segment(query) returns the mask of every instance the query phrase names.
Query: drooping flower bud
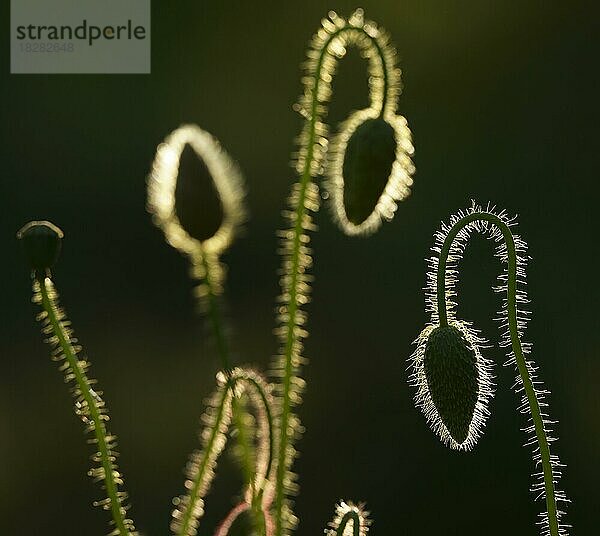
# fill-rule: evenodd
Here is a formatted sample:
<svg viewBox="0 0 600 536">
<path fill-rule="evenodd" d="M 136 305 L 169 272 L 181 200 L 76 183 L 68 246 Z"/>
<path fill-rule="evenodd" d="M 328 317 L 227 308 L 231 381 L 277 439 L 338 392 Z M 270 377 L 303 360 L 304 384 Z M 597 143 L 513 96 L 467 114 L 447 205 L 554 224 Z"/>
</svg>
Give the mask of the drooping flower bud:
<svg viewBox="0 0 600 536">
<path fill-rule="evenodd" d="M 343 231 L 350 235 L 364 235 L 372 233 L 380 226 L 382 221 L 392 219 L 397 208 L 397 203 L 409 196 L 414 166 L 410 157 L 414 151 L 411 139 L 411 134 L 405 118 L 391 113 L 382 114 L 372 107 L 354 113 L 341 126 L 339 133 L 333 138 L 328 158 L 326 186 L 330 197 L 334 216 Z"/>
<path fill-rule="evenodd" d="M 373 118 L 365 121 L 353 132 L 348 141 L 343 164 L 343 174 L 345 186 L 343 194 L 344 204 L 348 220 L 356 225 L 360 225 L 372 213 L 377 202 L 383 193 L 392 169 L 396 156 L 396 136 L 393 128 L 388 122 L 381 118 Z"/>
<path fill-rule="evenodd" d="M 61 241 L 64 235 L 60 228 L 48 221 L 31 221 L 22 227 L 17 234 L 17 238 L 22 242 L 24 251 L 28 261 L 32 269 L 42 271 L 50 268 L 57 262 L 61 248 Z"/>
<path fill-rule="evenodd" d="M 202 242 L 215 235 L 223 220 L 223 205 L 220 197 L 214 185 L 213 179 L 207 166 L 203 160 L 199 158 L 190 145 L 186 144 L 181 154 L 175 192 L 175 212 L 183 229 L 193 238 Z"/>
<path fill-rule="evenodd" d="M 155 223 L 164 231 L 167 241 L 174 247 L 191 256 L 198 256 L 200 251 L 205 254 L 218 256 L 228 248 L 245 217 L 243 180 L 238 167 L 213 136 L 195 125 L 184 125 L 171 133 L 158 148 L 148 183 L 148 209 L 154 216 Z M 207 208 L 205 201 L 198 205 L 199 195 L 206 191 L 206 183 L 212 181 L 209 201 L 216 201 L 216 206 Z M 182 170 L 182 154 L 188 146 L 192 151 L 186 151 Z M 193 162 L 193 153 L 200 159 L 199 163 Z M 179 184 L 179 179 L 183 179 L 183 184 Z"/>
<path fill-rule="evenodd" d="M 417 389 L 415 399 L 416 405 L 420 407 L 433 431 L 452 449 L 461 450 L 469 450 L 473 448 L 481 435 L 489 414 L 488 405 L 494 390 L 491 372 L 492 363 L 481 355 L 480 349 L 485 343 L 469 325 L 454 319 L 449 325 L 430 324 L 421 333 L 415 342 L 417 346 L 411 358 L 411 382 Z"/>
<path fill-rule="evenodd" d="M 432 402 L 435 406 L 442 422 L 456 443 L 461 444 L 465 442 L 469 433 L 470 425 L 473 419 L 479 391 L 477 361 L 475 351 L 470 347 L 462 333 L 455 326 L 449 325 L 444 327 L 438 326 L 429 335 L 425 349 L 424 362 L 425 375 Z"/>
</svg>

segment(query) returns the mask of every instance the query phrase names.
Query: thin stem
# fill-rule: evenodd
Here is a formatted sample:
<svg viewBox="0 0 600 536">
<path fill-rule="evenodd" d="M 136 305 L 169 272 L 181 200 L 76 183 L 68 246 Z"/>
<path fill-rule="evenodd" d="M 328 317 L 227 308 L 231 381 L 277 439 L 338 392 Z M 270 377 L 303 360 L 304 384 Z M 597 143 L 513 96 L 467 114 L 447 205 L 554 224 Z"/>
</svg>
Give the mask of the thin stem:
<svg viewBox="0 0 600 536">
<path fill-rule="evenodd" d="M 197 258 L 203 268 L 204 275 L 202 283 L 206 290 L 206 307 L 207 313 L 211 326 L 221 364 L 221 368 L 226 371 L 231 371 L 231 361 L 229 355 L 229 349 L 218 301 L 218 296 L 215 271 L 213 266 L 218 266 L 219 261 L 217 256 L 211 255 L 200 250 Z"/>
<path fill-rule="evenodd" d="M 177 533 L 180 536 L 186 536 L 190 534 L 190 526 L 194 518 L 195 508 L 201 488 L 204 484 L 208 477 L 215 454 L 215 447 L 217 440 L 221 433 L 222 423 L 225 418 L 227 413 L 226 408 L 229 388 L 226 386 L 222 389 L 220 398 L 217 405 L 217 412 L 212 429 L 204 450 L 204 455 L 201 459 L 197 469 L 196 477 L 193 481 L 188 493 L 189 502 L 185 510 L 182 515 Z M 221 452 L 217 448 L 217 454 Z"/>
<path fill-rule="evenodd" d="M 118 531 L 119 536 L 129 536 L 124 510 L 121 505 L 120 494 L 116 480 L 118 473 L 113 461 L 114 456 L 108 444 L 108 435 L 103 417 L 98 404 L 101 400 L 99 396 L 91 387 L 85 372 L 82 368 L 75 349 L 72 344 L 70 336 L 61 319 L 61 315 L 52 296 L 50 279 L 39 273 L 35 275 L 39 285 L 43 308 L 46 313 L 53 332 L 57 339 L 66 360 L 73 374 L 79 390 L 85 401 L 93 426 L 93 430 L 103 471 L 103 478 L 106 492 L 110 501 L 110 508 L 115 527 Z"/>
<path fill-rule="evenodd" d="M 227 536 L 229 533 L 229 531 L 234 523 L 240 515 L 248 510 L 249 506 L 247 502 L 243 501 L 238 504 L 229 512 L 225 518 L 220 524 L 214 534 L 214 536 Z"/>
<path fill-rule="evenodd" d="M 284 480 L 288 470 L 287 463 L 287 455 L 289 440 L 289 421 L 291 410 L 290 390 L 293 366 L 292 362 L 293 348 L 296 343 L 295 324 L 295 318 L 298 310 L 297 295 L 301 238 L 303 234 L 303 221 L 305 213 L 306 192 L 311 179 L 311 168 L 314 155 L 314 147 L 316 135 L 317 108 L 319 103 L 318 92 L 321 79 L 320 74 L 329 44 L 340 31 L 331 35 L 327 42 L 322 47 L 315 72 L 309 123 L 306 160 L 300 180 L 300 189 L 296 209 L 296 219 L 293 232 L 290 277 L 291 275 L 289 306 L 289 315 L 286 327 L 287 332 L 284 355 L 285 363 L 282 388 L 282 406 L 279 424 L 278 461 L 275 486 L 275 536 L 281 536 L 283 527 L 283 517 L 282 512 L 285 499 Z"/>
<path fill-rule="evenodd" d="M 257 534 L 261 534 L 265 536 L 269 536 L 267 526 L 266 514 L 271 502 L 263 507 L 265 487 L 271 473 L 275 451 L 274 446 L 274 427 L 272 410 L 270 401 L 263 387 L 255 378 L 249 377 L 242 377 L 238 381 L 247 383 L 257 392 L 265 416 L 268 433 L 268 446 L 266 460 L 263 471 L 263 475 L 258 475 L 258 471 L 256 471 L 256 478 L 251 481 L 251 487 L 252 495 L 250 509 L 252 516 L 252 520 Z M 257 465 L 259 461 L 257 458 Z"/>
<path fill-rule="evenodd" d="M 286 333 L 284 348 L 284 365 L 281 392 L 281 409 L 279 425 L 279 434 L 275 489 L 275 536 L 282 536 L 284 522 L 282 513 L 285 500 L 285 478 L 288 471 L 288 451 L 291 443 L 289 424 L 291 413 L 291 386 L 293 378 L 293 356 L 298 338 L 295 328 L 298 309 L 298 287 L 300 271 L 300 253 L 304 231 L 303 224 L 306 212 L 307 189 L 313 178 L 312 174 L 315 144 L 317 139 L 316 125 L 319 118 L 319 92 L 324 61 L 329 53 L 328 48 L 332 41 L 344 32 L 353 31 L 360 31 L 373 42 L 382 62 L 384 77 L 384 89 L 381 104 L 381 113 L 384 113 L 389 85 L 389 75 L 384 54 L 376 39 L 369 35 L 363 28 L 348 25 L 331 33 L 321 47 L 313 75 L 313 85 L 310 90 L 311 100 L 308 122 L 306 145 L 306 155 L 300 179 L 295 210 L 295 221 L 291 241 L 291 255 L 289 259 L 289 268 L 283 268 L 290 276 L 288 307 L 288 318 L 285 325 Z"/>
<path fill-rule="evenodd" d="M 229 348 L 219 304 L 217 285 L 215 281 L 218 277 L 214 268 L 219 263 L 218 257 L 199 250 L 198 260 L 202 265 L 204 273 L 203 284 L 206 290 L 206 307 L 222 368 L 229 378 L 231 375 L 232 368 Z M 241 453 L 241 463 L 246 485 L 251 487 L 254 496 L 254 470 L 249 436 L 244 417 L 243 406 L 238 399 L 234 396 L 232 400 L 232 409 L 234 422 L 238 433 L 237 440 Z"/>
<path fill-rule="evenodd" d="M 440 254 L 437 275 L 437 303 L 440 326 L 448 326 L 448 320 L 446 298 L 446 263 L 453 242 L 459 232 L 472 222 L 479 221 L 486 221 L 497 227 L 501 231 L 506 245 L 508 262 L 507 297 L 507 304 L 508 324 L 512 348 L 528 402 L 539 447 L 543 472 L 549 527 L 551 536 L 559 536 L 558 522 L 553 473 L 549 445 L 539 404 L 526 362 L 518 332 L 517 311 L 517 257 L 515 241 L 509 226 L 496 215 L 485 212 L 475 212 L 464 217 L 454 224 L 446 237 Z"/>
<path fill-rule="evenodd" d="M 253 402 L 257 411 L 262 411 L 266 428 L 263 432 L 267 431 L 268 437 L 265 450 L 264 437 L 263 437 L 259 446 L 259 452 L 262 456 L 266 452 L 264 463 L 262 459 L 257 456 L 256 462 L 255 477 L 251 483 L 251 488 L 252 495 L 250 503 L 250 508 L 256 533 L 267 535 L 267 528 L 264 507 L 263 508 L 265 485 L 270 475 L 273 463 L 274 449 L 274 434 L 273 417 L 270 400 L 263 386 L 256 378 L 248 374 L 240 376 L 239 369 L 231 379 L 231 389 L 235 392 L 237 383 L 244 384 L 253 389 L 258 396 L 252 398 Z M 262 474 L 258 473 L 260 467 Z M 259 426 L 262 421 L 259 420 Z"/>
<path fill-rule="evenodd" d="M 225 447 L 227 431 L 231 423 L 233 402 L 238 395 L 252 388 L 257 396 L 250 397 L 260 416 L 264 416 L 264 421 L 259 419 L 268 435 L 268 442 L 261 438 L 259 448 L 261 452 L 266 453 L 264 463 L 261 463 L 255 472 L 260 478 L 256 478 L 260 492 L 253 495 L 249 505 L 259 534 L 266 534 L 266 528 L 262 511 L 262 502 L 256 498 L 261 498 L 265 482 L 271 469 L 273 453 L 273 422 L 270 398 L 263 383 L 253 373 L 235 368 L 219 387 L 214 397 L 208 433 L 202 433 L 204 443 L 202 452 L 194 455 L 191 464 L 193 468 L 192 472 L 188 473 L 187 494 L 185 498 L 185 506 L 178 509 L 173 530 L 178 536 L 188 536 L 194 531 L 203 509 L 202 501 L 209 489 L 214 476 L 214 470 L 217 459 Z M 241 390 L 237 390 L 239 383 Z"/>
<path fill-rule="evenodd" d="M 377 40 L 369 36 L 373 45 L 374 45 L 381 60 L 382 66 L 381 64 L 382 69 L 383 89 L 381 99 L 379 116 L 382 117 L 386 111 L 387 102 L 388 98 L 389 82 L 389 73 L 386 58 L 380 45 Z M 372 101 L 370 105 L 373 105 Z"/>
</svg>

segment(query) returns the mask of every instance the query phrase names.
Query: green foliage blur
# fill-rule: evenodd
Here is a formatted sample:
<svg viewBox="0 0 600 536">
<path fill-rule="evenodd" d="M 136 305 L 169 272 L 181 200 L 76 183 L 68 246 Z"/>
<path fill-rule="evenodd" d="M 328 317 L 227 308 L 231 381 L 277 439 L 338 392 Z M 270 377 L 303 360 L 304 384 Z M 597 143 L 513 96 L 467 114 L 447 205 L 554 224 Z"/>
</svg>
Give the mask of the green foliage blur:
<svg viewBox="0 0 600 536">
<path fill-rule="evenodd" d="M 412 403 L 413 391 L 407 385 L 406 359 L 427 318 L 424 308 L 425 261 L 439 222 L 475 198 L 519 214 L 520 231 L 530 246 L 529 290 L 534 315 L 526 336 L 550 390 L 550 415 L 560 421 L 556 451 L 568 465 L 562 485 L 573 502 L 567 517 L 579 534 L 594 534 L 600 475 L 600 413 L 596 268 L 598 137 L 598 11 L 592 2 L 376 0 L 362 2 L 366 15 L 388 29 L 399 51 L 405 88 L 399 106 L 414 134 L 416 175 L 412 196 L 400 206 L 395 220 L 369 240 L 343 237 L 322 208 L 314 241 L 316 278 L 306 353 L 312 361 L 304 371 L 308 384 L 300 414 L 306 428 L 297 465 L 302 490 L 297 502 L 301 534 L 320 534 L 340 497 L 366 501 L 375 519 L 373 534 L 534 535 L 537 511 L 528 492 L 532 467 L 512 386 L 514 370 L 501 367 L 505 354 L 495 346 L 487 352 L 496 362 L 498 390 L 484 437 L 472 454 L 452 453 L 436 439 Z M 251 216 L 244 235 L 225 256 L 229 266 L 228 303 L 238 361 L 266 369 L 277 346 L 272 331 L 277 281 L 276 230 L 282 223 L 280 212 L 294 175 L 288 164 L 302 120 L 291 108 L 300 91 L 300 67 L 308 40 L 329 8 L 348 15 L 357 5 L 347 1 L 155 2 L 152 11 L 152 75 L 9 75 L 8 39 L 2 40 L 2 206 L 0 218 L 2 302 L 0 402 L 0 534 L 86 536 L 106 533 L 106 515 L 90 505 L 100 494 L 86 476 L 89 453 L 61 377 L 41 340 L 30 302 L 30 279 L 14 232 L 30 219 L 50 219 L 65 231 L 62 257 L 55 269 L 56 283 L 110 408 L 136 524 L 145 535 L 167 534 L 172 498 L 181 492 L 187 455 L 197 444 L 198 417 L 214 384 L 217 362 L 195 310 L 186 260 L 167 245 L 145 211 L 145 180 L 158 142 L 182 122 L 195 122 L 218 137 L 245 172 Z M 490 290 L 500 269 L 489 243 L 473 239 L 461 272 L 461 316 L 474 322 L 495 345 L 499 337 L 493 318 L 501 300 Z M 333 125 L 366 103 L 366 73 L 358 54 L 350 51 L 336 78 L 330 118 Z M 208 503 L 202 534 L 210 533 L 240 493 L 233 462 L 226 456 Z M 8 23 L 8 2 L 2 3 L 2 19 Z"/>
</svg>

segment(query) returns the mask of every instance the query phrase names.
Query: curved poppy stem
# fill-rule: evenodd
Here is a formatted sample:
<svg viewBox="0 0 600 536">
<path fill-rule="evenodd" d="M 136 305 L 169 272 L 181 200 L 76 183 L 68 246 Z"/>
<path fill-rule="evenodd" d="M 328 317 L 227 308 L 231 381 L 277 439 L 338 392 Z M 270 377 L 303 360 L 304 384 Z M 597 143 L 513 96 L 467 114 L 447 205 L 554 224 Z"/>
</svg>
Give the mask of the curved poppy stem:
<svg viewBox="0 0 600 536">
<path fill-rule="evenodd" d="M 300 309 L 309 300 L 310 280 L 307 272 L 312 263 L 309 246 L 310 239 L 306 231 L 315 229 L 309 212 L 318 212 L 319 204 L 318 189 L 313 181 L 322 167 L 326 149 L 325 133 L 327 128 L 321 119 L 326 113 L 326 102 L 329 98 L 331 81 L 337 55 L 343 56 L 343 46 L 352 44 L 371 51 L 372 70 L 376 70 L 382 83 L 370 91 L 371 106 L 378 108 L 382 114 L 391 105 L 395 106 L 392 88 L 395 84 L 390 69 L 392 55 L 384 51 L 384 46 L 378 42 L 377 32 L 362 24 L 362 12 L 358 12 L 347 22 L 336 17 L 332 20 L 324 21 L 324 26 L 315 38 L 309 60 L 310 66 L 307 78 L 303 103 L 306 120 L 302 133 L 298 162 L 299 182 L 294 185 L 290 199 L 290 210 L 287 214 L 292 228 L 283 232 L 282 293 L 282 324 L 278 331 L 282 344 L 282 350 L 275 367 L 281 379 L 279 398 L 279 431 L 274 503 L 275 535 L 281 536 L 292 527 L 292 517 L 286 497 L 294 488 L 291 470 L 294 454 L 293 441 L 298 429 L 297 420 L 292 411 L 294 405 L 298 404 L 301 381 L 299 377 L 301 358 L 302 339 L 306 332 L 300 327 L 306 322 L 306 313 Z M 348 42 L 341 43 L 346 37 Z"/>
<path fill-rule="evenodd" d="M 440 253 L 437 274 L 437 308 L 440 326 L 448 326 L 448 319 L 446 299 L 446 264 L 454 241 L 458 234 L 470 224 L 478 221 L 487 222 L 498 228 L 502 234 L 506 246 L 508 263 L 507 272 L 507 316 L 510 341 L 529 407 L 539 448 L 539 452 L 542 466 L 549 528 L 551 536 L 559 536 L 559 525 L 554 483 L 555 481 L 548 439 L 544 425 L 544 421 L 537 395 L 524 354 L 519 334 L 517 315 L 517 255 L 514 237 L 507 223 L 494 214 L 486 212 L 475 212 L 466 215 L 455 223 L 449 231 L 446 237 Z"/>
</svg>

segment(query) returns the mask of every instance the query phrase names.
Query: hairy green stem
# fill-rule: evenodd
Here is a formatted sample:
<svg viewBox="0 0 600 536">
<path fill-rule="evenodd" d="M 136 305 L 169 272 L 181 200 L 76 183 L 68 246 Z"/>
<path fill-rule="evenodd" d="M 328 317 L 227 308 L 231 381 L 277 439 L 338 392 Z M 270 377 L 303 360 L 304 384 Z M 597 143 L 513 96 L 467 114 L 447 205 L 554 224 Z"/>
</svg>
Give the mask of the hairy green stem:
<svg viewBox="0 0 600 536">
<path fill-rule="evenodd" d="M 437 275 L 437 303 L 440 326 L 448 326 L 448 319 L 446 301 L 446 263 L 453 241 L 461 230 L 471 223 L 477 221 L 486 221 L 497 227 L 501 231 L 506 245 L 508 261 L 507 302 L 508 324 L 512 348 L 528 402 L 540 451 L 546 496 L 546 503 L 550 532 L 551 536 L 559 536 L 558 522 L 553 473 L 549 445 L 538 400 L 527 366 L 518 332 L 517 311 L 517 257 L 515 241 L 509 226 L 496 215 L 485 212 L 475 212 L 464 217 L 454 224 L 446 237 L 440 254 Z"/>
<path fill-rule="evenodd" d="M 268 479 L 272 469 L 274 452 L 274 436 L 273 432 L 274 428 L 273 417 L 271 405 L 266 393 L 262 387 L 254 378 L 248 377 L 244 377 L 239 379 L 234 378 L 235 381 L 246 382 L 250 384 L 257 392 L 262 403 L 269 432 L 268 453 L 267 462 L 264 471 L 264 478 Z M 264 481 L 260 486 L 260 492 L 264 491 Z"/>
<path fill-rule="evenodd" d="M 89 414 L 92 421 L 94 434 L 100 457 L 100 462 L 103 469 L 105 489 L 110 501 L 110 508 L 113 520 L 119 536 L 129 536 L 130 532 L 127 528 L 124 514 L 119 497 L 118 485 L 115 479 L 117 472 L 113 462 L 113 456 L 108 445 L 107 432 L 104 421 L 97 402 L 99 396 L 91 387 L 85 371 L 81 368 L 77 353 L 72 344 L 71 339 L 61 319 L 61 315 L 48 287 L 50 283 L 48 278 L 43 274 L 37 273 L 36 278 L 39 284 L 40 293 L 42 300 L 42 306 L 47 315 L 54 334 L 74 376 L 77 386 L 89 409 Z"/>
<path fill-rule="evenodd" d="M 222 391 L 217 408 L 217 412 L 210 436 L 205 448 L 205 454 L 202 458 L 198 467 L 197 476 L 188 492 L 189 500 L 188 506 L 183 513 L 180 523 L 180 528 L 177 532 L 178 536 L 187 536 L 190 532 L 190 528 L 193 518 L 194 506 L 197 502 L 201 487 L 205 480 L 207 473 L 210 469 L 212 460 L 215 450 L 214 446 L 219 436 L 222 422 L 226 414 L 226 401 L 228 394 L 228 389 L 226 386 Z"/>
<path fill-rule="evenodd" d="M 384 112 L 385 114 L 388 99 L 389 81 L 389 76 L 388 67 L 385 56 L 381 47 L 377 41 L 369 36 L 371 40 L 377 51 L 379 57 L 380 57 L 382 65 L 382 76 L 384 84 L 382 94 L 380 106 L 379 116 L 383 118 Z"/>
<path fill-rule="evenodd" d="M 250 382 L 256 390 L 263 404 L 269 432 L 268 454 L 267 461 L 264 471 L 264 482 L 253 482 L 251 507 L 252 521 L 257 534 L 267 536 L 267 528 L 265 514 L 263 511 L 263 497 L 266 481 L 270 476 L 273 463 L 274 450 L 274 428 L 273 417 L 269 401 L 266 394 L 260 385 L 252 378 L 245 379 Z"/>
<path fill-rule="evenodd" d="M 231 361 L 229 355 L 229 349 L 218 301 L 218 295 L 214 279 L 216 278 L 213 267 L 218 266 L 219 260 L 217 256 L 200 251 L 197 257 L 203 268 L 204 275 L 202 283 L 206 290 L 206 305 L 207 313 L 215 341 L 222 369 L 226 371 L 231 371 Z"/>
<path fill-rule="evenodd" d="M 259 534 L 265 534 L 266 530 L 261 501 L 265 483 L 271 469 L 274 451 L 273 444 L 273 418 L 268 395 L 259 382 L 252 376 L 239 369 L 234 369 L 227 378 L 215 402 L 216 413 L 210 429 L 210 433 L 203 449 L 203 454 L 197 467 L 196 473 L 188 492 L 188 500 L 187 507 L 182 512 L 176 534 L 180 536 L 186 536 L 191 533 L 192 525 L 195 519 L 194 512 L 198 500 L 204 498 L 200 495 L 213 479 L 212 469 L 216 460 L 224 448 L 224 444 L 219 446 L 219 436 L 224 433 L 223 426 L 225 420 L 229 427 L 229 412 L 233 412 L 233 403 L 236 398 L 237 384 L 245 385 L 244 390 L 248 388 L 254 389 L 258 397 L 253 401 L 259 401 L 266 420 L 269 438 L 267 448 L 267 456 L 261 481 L 255 482 L 259 485 L 252 488 L 253 494 L 251 504 L 251 511 L 255 528 Z M 254 494 L 255 488 L 259 488 L 259 492 Z"/>
<path fill-rule="evenodd" d="M 290 274 L 292 279 L 290 284 L 289 317 L 286 327 L 287 334 L 284 354 L 285 364 L 282 387 L 282 406 L 279 421 L 279 435 L 275 490 L 275 536 L 281 536 L 283 529 L 283 507 L 285 499 L 284 479 L 288 470 L 287 463 L 287 455 L 289 436 L 288 428 L 291 409 L 290 391 L 293 367 L 292 362 L 293 348 L 296 342 L 295 325 L 295 319 L 298 308 L 297 295 L 301 238 L 303 234 L 303 222 L 305 211 L 305 204 L 307 187 L 311 181 L 311 167 L 313 159 L 316 134 L 317 109 L 319 102 L 317 95 L 321 78 L 320 74 L 327 49 L 336 32 L 329 39 L 322 48 L 318 61 L 312 92 L 312 100 L 309 121 L 309 128 L 306 159 L 302 175 L 300 179 L 300 190 L 296 210 L 296 219 L 294 229 Z"/>
<path fill-rule="evenodd" d="M 311 172 L 313 165 L 315 144 L 317 140 L 316 124 L 319 118 L 319 91 L 323 66 L 325 59 L 329 53 L 328 48 L 332 41 L 344 32 L 353 31 L 362 32 L 374 44 L 382 64 L 384 84 L 380 113 L 383 114 L 386 106 L 389 87 L 389 75 L 385 57 L 379 43 L 362 28 L 348 25 L 330 34 L 321 47 L 313 77 L 313 85 L 310 91 L 311 97 L 311 104 L 307 119 L 309 123 L 306 142 L 306 156 L 299 182 L 299 188 L 294 221 L 293 236 L 290 241 L 292 245 L 289 272 L 291 279 L 289 286 L 290 290 L 288 317 L 286 324 L 286 336 L 284 348 L 284 368 L 282 382 L 278 450 L 275 486 L 274 513 L 275 521 L 275 536 L 282 536 L 284 523 L 282 514 L 285 500 L 285 478 L 289 470 L 287 453 L 291 441 L 289 427 L 291 412 L 291 385 L 293 377 L 293 369 L 292 358 L 298 337 L 295 332 L 296 315 L 298 311 L 298 287 L 300 271 L 300 254 L 303 232 L 303 223 L 306 212 L 307 188 L 314 178 Z"/>
<path fill-rule="evenodd" d="M 218 266 L 219 260 L 217 255 L 212 256 L 200 249 L 198 258 L 203 267 L 204 275 L 203 283 L 206 289 L 206 307 L 222 368 L 229 377 L 232 369 L 230 353 L 219 303 L 218 294 L 214 279 L 217 277 L 212 267 Z M 245 414 L 243 404 L 234 396 L 232 400 L 232 409 L 234 422 L 237 433 L 237 441 L 241 455 L 241 463 L 245 484 L 251 487 L 253 497 L 255 493 L 255 473 L 251 445 L 246 424 L 244 420 Z M 255 523 L 259 516 L 253 511 Z"/>
</svg>

